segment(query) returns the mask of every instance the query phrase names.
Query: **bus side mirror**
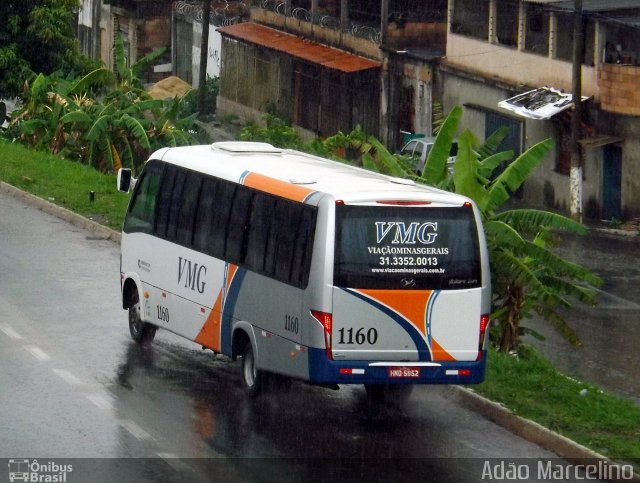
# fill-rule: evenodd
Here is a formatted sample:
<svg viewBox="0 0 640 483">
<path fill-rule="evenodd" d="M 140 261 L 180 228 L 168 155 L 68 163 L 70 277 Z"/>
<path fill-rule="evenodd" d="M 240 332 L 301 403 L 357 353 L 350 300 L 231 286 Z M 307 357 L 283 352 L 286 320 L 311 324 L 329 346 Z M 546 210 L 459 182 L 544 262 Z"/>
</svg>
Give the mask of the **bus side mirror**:
<svg viewBox="0 0 640 483">
<path fill-rule="evenodd" d="M 131 169 L 126 168 L 122 168 L 118 170 L 117 177 L 117 190 L 123 192 L 128 193 L 135 185 L 136 179 L 132 177 Z"/>
</svg>

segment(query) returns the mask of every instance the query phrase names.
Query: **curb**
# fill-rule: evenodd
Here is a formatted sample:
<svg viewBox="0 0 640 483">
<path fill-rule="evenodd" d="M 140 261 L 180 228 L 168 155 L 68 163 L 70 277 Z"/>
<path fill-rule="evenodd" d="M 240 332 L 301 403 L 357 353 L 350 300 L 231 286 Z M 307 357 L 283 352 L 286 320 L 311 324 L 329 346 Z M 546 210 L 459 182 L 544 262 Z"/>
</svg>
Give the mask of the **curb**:
<svg viewBox="0 0 640 483">
<path fill-rule="evenodd" d="M 514 434 L 547 450 L 572 463 L 581 465 L 588 464 L 604 463 L 609 467 L 619 466 L 620 464 L 569 439 L 535 422 L 517 415 L 499 403 L 490 400 L 465 387 L 459 386 L 450 386 L 450 392 L 456 401 Z M 121 234 L 69 210 L 17 188 L 4 182 L 0 181 L 0 193 L 8 194 L 29 204 L 44 212 L 61 219 L 90 232 L 95 236 L 101 239 L 114 241 L 119 244 L 121 240 Z M 624 480 L 612 479 L 605 479 L 605 481 L 629 481 L 640 483 L 640 475 L 634 473 L 633 478 Z"/>
<path fill-rule="evenodd" d="M 90 232 L 97 238 L 114 241 L 120 244 L 121 234 L 111 229 L 99 224 L 65 208 L 26 192 L 4 182 L 0 181 L 0 193 L 8 194 L 29 204 L 44 212 L 68 222 L 77 227 L 82 228 Z"/>
</svg>

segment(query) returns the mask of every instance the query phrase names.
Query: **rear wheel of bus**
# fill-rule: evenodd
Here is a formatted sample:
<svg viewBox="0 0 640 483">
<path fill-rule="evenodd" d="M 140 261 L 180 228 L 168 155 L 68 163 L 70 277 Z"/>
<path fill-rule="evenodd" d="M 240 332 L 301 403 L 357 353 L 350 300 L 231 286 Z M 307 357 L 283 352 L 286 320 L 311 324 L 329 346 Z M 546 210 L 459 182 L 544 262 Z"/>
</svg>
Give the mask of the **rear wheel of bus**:
<svg viewBox="0 0 640 483">
<path fill-rule="evenodd" d="M 140 314 L 141 310 L 138 292 L 134 290 L 129 306 L 128 313 L 130 334 L 133 340 L 140 344 L 145 344 L 150 342 L 154 339 L 157 329 L 157 327 L 143 321 Z"/>
</svg>

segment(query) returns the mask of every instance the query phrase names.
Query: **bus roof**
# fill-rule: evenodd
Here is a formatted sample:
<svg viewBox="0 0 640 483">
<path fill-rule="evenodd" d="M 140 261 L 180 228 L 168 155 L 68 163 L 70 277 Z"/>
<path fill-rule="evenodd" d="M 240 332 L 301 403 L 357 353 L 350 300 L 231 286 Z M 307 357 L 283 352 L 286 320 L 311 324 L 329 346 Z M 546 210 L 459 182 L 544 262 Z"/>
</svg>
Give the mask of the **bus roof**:
<svg viewBox="0 0 640 483">
<path fill-rule="evenodd" d="M 410 180 L 388 176 L 294 150 L 279 149 L 267 143 L 245 142 L 232 142 L 218 142 L 211 145 L 188 146 L 162 149 L 152 154 L 150 159 L 159 159 L 185 168 L 237 182 L 249 173 L 272 179 L 296 187 L 304 188 L 310 192 L 319 192 L 332 195 L 335 199 L 347 202 L 372 201 L 384 199 L 389 200 L 421 200 L 458 205 L 470 200 L 465 197 L 421 184 L 417 184 Z"/>
</svg>

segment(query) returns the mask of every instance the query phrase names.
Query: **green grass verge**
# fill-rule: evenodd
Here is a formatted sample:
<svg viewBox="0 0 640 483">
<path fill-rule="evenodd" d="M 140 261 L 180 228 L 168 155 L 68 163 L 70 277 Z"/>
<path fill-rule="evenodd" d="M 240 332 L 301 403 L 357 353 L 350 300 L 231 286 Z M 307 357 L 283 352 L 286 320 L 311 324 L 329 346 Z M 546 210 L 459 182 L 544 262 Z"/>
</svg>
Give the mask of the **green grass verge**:
<svg viewBox="0 0 640 483">
<path fill-rule="evenodd" d="M 640 407 L 632 402 L 604 392 L 593 386 L 571 379 L 557 371 L 552 364 L 536 351 L 527 348 L 517 357 L 492 351 L 489 358 L 486 381 L 473 389 L 492 400 L 500 402 L 521 416 L 535 421 L 614 460 L 635 462 L 637 469 L 640 456 Z M 129 197 L 115 189 L 115 176 L 98 173 L 89 167 L 44 153 L 32 151 L 20 145 L 0 139 L 0 179 L 45 199 L 51 199 L 58 204 L 115 229 L 121 226 Z M 95 191 L 95 202 L 89 202 L 89 191 Z"/>
<path fill-rule="evenodd" d="M 115 176 L 101 173 L 85 165 L 75 162 L 67 161 L 46 153 L 29 150 L 23 146 L 0 139 L 0 180 L 52 202 L 116 230 L 120 229 L 129 199 L 129 195 L 117 191 Z M 91 202 L 88 195 L 92 190 L 95 194 L 95 201 Z"/>
<path fill-rule="evenodd" d="M 527 346 L 522 346 L 518 357 L 491 350 L 485 382 L 474 388 L 477 392 L 494 401 L 501 402 L 516 414 L 536 422 L 614 460 L 633 462 L 638 470 L 640 461 L 640 406 L 631 401 L 608 393 L 592 385 L 578 381 L 561 373 L 538 351 Z"/>
</svg>

